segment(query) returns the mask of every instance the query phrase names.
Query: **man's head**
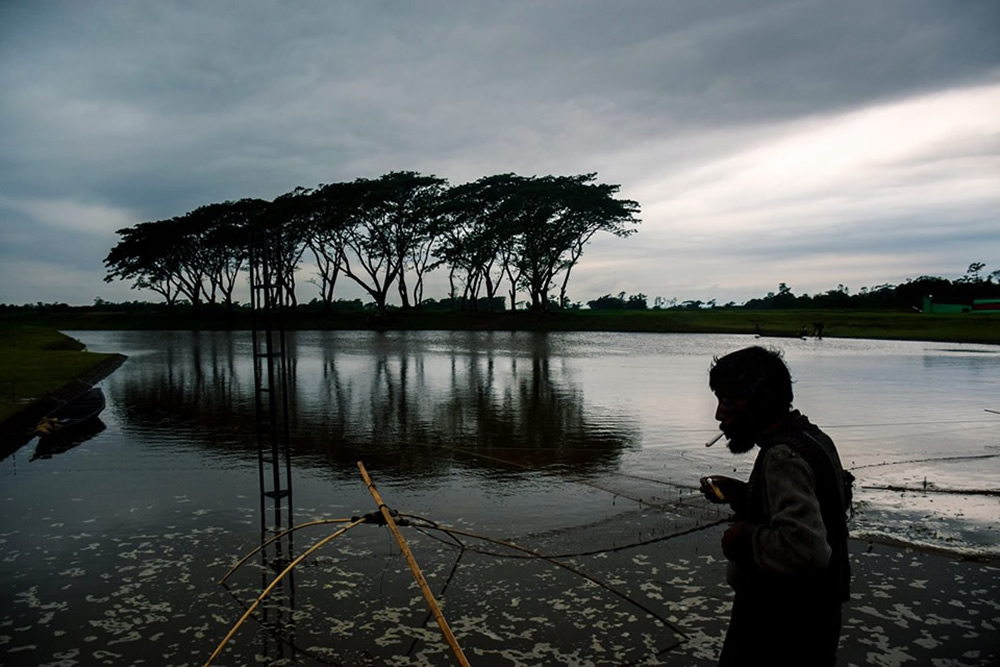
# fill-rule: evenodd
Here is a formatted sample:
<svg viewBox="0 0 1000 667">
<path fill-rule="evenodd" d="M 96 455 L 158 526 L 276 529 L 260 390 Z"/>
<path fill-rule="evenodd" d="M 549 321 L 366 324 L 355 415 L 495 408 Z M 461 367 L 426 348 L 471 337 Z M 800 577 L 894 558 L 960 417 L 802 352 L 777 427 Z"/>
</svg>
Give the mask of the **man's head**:
<svg viewBox="0 0 1000 667">
<path fill-rule="evenodd" d="M 793 396 L 790 372 L 779 352 L 757 346 L 753 346 L 716 358 L 710 370 L 709 384 L 719 401 L 716 418 L 720 423 L 720 427 L 729 440 L 728 448 L 735 453 L 745 452 L 753 447 L 755 438 L 790 411 Z"/>
</svg>

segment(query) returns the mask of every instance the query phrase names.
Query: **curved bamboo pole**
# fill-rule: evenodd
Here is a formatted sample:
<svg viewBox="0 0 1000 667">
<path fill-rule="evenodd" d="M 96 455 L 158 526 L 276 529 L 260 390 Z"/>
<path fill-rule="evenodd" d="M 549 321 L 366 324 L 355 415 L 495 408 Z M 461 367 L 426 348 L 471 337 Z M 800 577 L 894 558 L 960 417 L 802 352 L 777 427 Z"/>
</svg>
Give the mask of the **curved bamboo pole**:
<svg viewBox="0 0 1000 667">
<path fill-rule="evenodd" d="M 354 527 L 367 521 L 367 517 L 355 520 L 319 541 L 295 559 L 269 584 L 228 633 L 205 663 L 203 667 L 208 667 L 221 652 L 227 643 L 235 634 L 241 626 L 264 599 L 287 574 L 305 558 L 325 544 Z"/>
<path fill-rule="evenodd" d="M 299 529 L 316 525 L 321 525 L 333 523 L 347 523 L 352 521 L 352 519 L 328 519 L 316 520 L 299 524 L 271 537 L 252 550 L 238 562 L 219 580 L 218 584 L 224 584 L 233 573 L 255 554 L 270 544 L 286 535 Z"/>
<path fill-rule="evenodd" d="M 404 555 L 415 579 L 440 628 L 460 665 L 466 667 L 470 665 L 452 632 L 431 591 L 408 545 L 399 530 L 388 508 L 384 503 L 362 462 L 358 460 L 357 465 L 363 477 L 367 487 L 392 534 Z"/>
</svg>

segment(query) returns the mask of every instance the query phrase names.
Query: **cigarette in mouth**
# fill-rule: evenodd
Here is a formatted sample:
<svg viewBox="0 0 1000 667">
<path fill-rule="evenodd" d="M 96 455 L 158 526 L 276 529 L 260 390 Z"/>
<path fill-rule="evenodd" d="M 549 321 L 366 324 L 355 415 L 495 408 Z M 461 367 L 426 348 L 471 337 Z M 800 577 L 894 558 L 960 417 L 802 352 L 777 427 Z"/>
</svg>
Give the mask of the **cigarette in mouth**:
<svg viewBox="0 0 1000 667">
<path fill-rule="evenodd" d="M 710 447 L 716 443 L 721 439 L 724 437 L 724 433 L 720 432 L 715 438 L 705 443 L 705 447 Z"/>
</svg>

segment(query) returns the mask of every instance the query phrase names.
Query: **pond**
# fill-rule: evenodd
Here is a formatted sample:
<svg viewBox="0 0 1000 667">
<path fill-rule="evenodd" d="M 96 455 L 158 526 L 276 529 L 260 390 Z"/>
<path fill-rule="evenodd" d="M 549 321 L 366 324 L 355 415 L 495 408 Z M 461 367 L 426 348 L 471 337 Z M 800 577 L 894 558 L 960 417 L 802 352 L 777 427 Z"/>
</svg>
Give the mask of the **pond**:
<svg viewBox="0 0 1000 667">
<path fill-rule="evenodd" d="M 412 518 L 403 531 L 456 632 L 469 639 L 480 664 L 568 664 L 579 661 L 580 633 L 602 629 L 602 638 L 588 639 L 587 653 L 631 662 L 668 650 L 678 633 L 650 600 L 587 578 L 641 591 L 617 548 L 624 543 L 691 529 L 722 520 L 695 492 L 699 476 L 712 472 L 747 475 L 753 460 L 703 445 L 717 433 L 707 375 L 712 356 L 762 341 L 783 349 L 795 380 L 795 404 L 834 438 L 845 466 L 858 477 L 853 535 L 897 540 L 975 554 L 997 554 L 1000 475 L 1000 381 L 1000 349 L 988 346 L 883 341 L 612 333 L 421 332 L 294 332 L 287 336 L 291 494 L 283 499 L 262 497 L 258 464 L 252 341 L 247 332 L 86 332 L 68 332 L 94 351 L 123 352 L 129 360 L 101 384 L 109 402 L 98 426 L 58 449 L 31 442 L 3 459 L 2 580 L 6 607 L 0 629 L 3 664 L 202 664 L 292 551 L 298 554 L 345 523 L 303 529 L 250 560 L 222 586 L 217 583 L 272 528 L 323 519 L 351 519 L 378 509 L 358 470 L 362 460 L 387 505 Z M 297 567 L 255 616 L 239 629 L 214 664 L 446 664 L 449 652 L 389 531 L 364 524 L 334 539 Z M 596 560 L 517 557 L 602 551 Z"/>
</svg>

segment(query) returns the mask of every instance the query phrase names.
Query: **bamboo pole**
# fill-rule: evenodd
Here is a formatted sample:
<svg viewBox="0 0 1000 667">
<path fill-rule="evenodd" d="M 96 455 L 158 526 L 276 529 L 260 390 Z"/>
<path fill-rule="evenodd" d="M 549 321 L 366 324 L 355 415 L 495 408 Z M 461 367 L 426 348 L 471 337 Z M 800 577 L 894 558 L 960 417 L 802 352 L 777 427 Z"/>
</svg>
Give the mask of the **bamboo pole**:
<svg viewBox="0 0 1000 667">
<path fill-rule="evenodd" d="M 203 667 L 208 667 L 212 662 L 222 651 L 225 646 L 251 614 L 282 579 L 296 566 L 303 560 L 322 546 L 350 529 L 366 522 L 367 518 L 363 517 L 352 522 L 319 541 L 290 563 L 263 591 L 223 639 L 215 650 L 205 663 Z"/>
<path fill-rule="evenodd" d="M 404 555 L 415 579 L 427 603 L 439 626 L 460 665 L 466 667 L 470 665 L 450 628 L 425 579 L 406 541 L 400 532 L 388 508 L 383 502 L 381 497 L 362 462 L 358 460 L 357 465 L 363 477 L 367 487 L 392 534 Z"/>
<path fill-rule="evenodd" d="M 352 519 L 345 519 L 328 519 L 316 520 L 299 524 L 280 533 L 273 536 L 265 541 L 248 553 L 238 562 L 219 580 L 218 584 L 224 584 L 233 573 L 255 554 L 273 542 L 299 529 L 316 525 L 323 525 L 333 523 L 347 523 L 352 521 Z"/>
</svg>

